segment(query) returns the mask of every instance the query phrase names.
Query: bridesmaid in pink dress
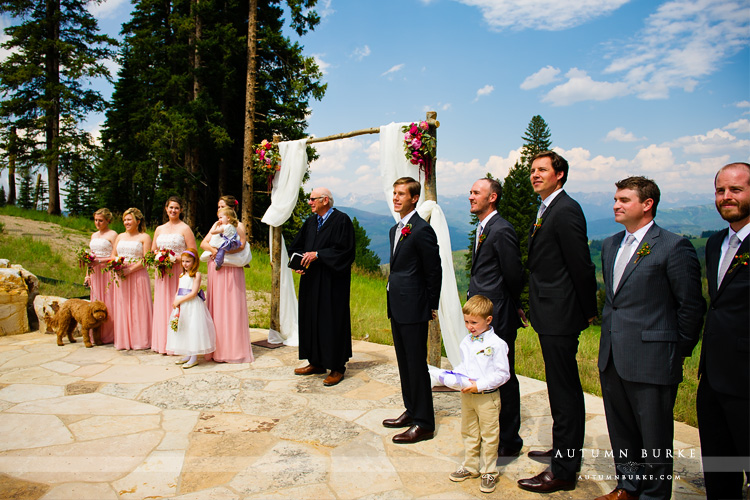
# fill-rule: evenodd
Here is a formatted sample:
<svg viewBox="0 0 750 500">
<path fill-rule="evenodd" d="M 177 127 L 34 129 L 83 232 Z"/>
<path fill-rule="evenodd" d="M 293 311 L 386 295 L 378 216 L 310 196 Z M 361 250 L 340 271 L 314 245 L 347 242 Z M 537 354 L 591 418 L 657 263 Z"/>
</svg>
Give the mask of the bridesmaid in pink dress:
<svg viewBox="0 0 750 500">
<path fill-rule="evenodd" d="M 201 249 L 211 251 L 212 257 L 208 263 L 207 306 L 216 326 L 216 349 L 214 353 L 206 355 L 206 359 L 212 359 L 217 362 L 241 363 L 254 361 L 250 341 L 244 269 L 230 266 L 226 262 L 217 272 L 213 258 L 217 250 L 210 245 L 210 232 L 201 243 Z M 232 196 L 223 196 L 218 203 L 219 208 L 229 207 L 237 210 L 237 200 Z M 246 243 L 245 226 L 241 222 L 236 229 L 242 243 L 241 247 L 228 253 L 240 252 Z"/>
<path fill-rule="evenodd" d="M 190 227 L 181 220 L 183 205 L 182 199 L 177 196 L 170 196 L 165 205 L 165 214 L 168 220 L 165 224 L 158 226 L 155 232 L 151 250 L 155 251 L 159 249 L 167 248 L 175 252 L 175 261 L 172 268 L 172 276 L 159 277 L 157 272 L 155 276 L 153 317 L 152 326 L 151 349 L 156 352 L 167 354 L 166 346 L 169 317 L 172 311 L 172 303 L 179 287 L 179 278 L 181 271 L 180 256 L 186 248 L 195 248 L 196 244 L 195 237 Z"/>
<path fill-rule="evenodd" d="M 96 257 L 96 261 L 90 274 L 86 275 L 86 282 L 91 288 L 90 301 L 100 300 L 106 304 L 108 312 L 108 319 L 100 328 L 100 339 L 102 344 L 112 344 L 114 340 L 114 295 L 113 290 L 107 290 L 108 275 L 103 274 L 102 271 L 113 252 L 115 241 L 118 235 L 115 231 L 108 227 L 113 217 L 110 211 L 106 208 L 101 208 L 94 213 L 94 221 L 98 231 L 92 234 L 89 246 L 90 250 Z"/>
<path fill-rule="evenodd" d="M 121 279 L 119 286 L 112 284 L 110 290 L 114 289 L 115 300 L 114 307 L 115 311 L 114 344 L 117 350 L 130 349 L 142 350 L 150 347 L 151 338 L 152 308 L 150 280 L 147 270 L 143 267 L 142 258 L 151 247 L 151 238 L 145 231 L 145 219 L 138 208 L 130 208 L 123 213 L 123 221 L 126 231 L 117 236 L 112 257 L 122 256 L 131 263 L 122 271 L 125 279 Z"/>
</svg>

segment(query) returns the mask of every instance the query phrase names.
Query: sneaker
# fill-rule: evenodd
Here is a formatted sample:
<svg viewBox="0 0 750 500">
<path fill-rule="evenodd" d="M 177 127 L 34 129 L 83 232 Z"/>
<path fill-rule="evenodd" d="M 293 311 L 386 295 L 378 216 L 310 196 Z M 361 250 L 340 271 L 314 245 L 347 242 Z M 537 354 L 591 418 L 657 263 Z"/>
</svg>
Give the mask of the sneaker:
<svg viewBox="0 0 750 500">
<path fill-rule="evenodd" d="M 479 473 L 473 473 L 468 470 L 462 466 L 459 469 L 449 475 L 450 480 L 456 482 L 460 482 L 470 478 L 475 478 L 479 477 Z"/>
<path fill-rule="evenodd" d="M 481 477 L 480 491 L 484 493 L 490 493 L 494 491 L 496 487 L 497 480 L 495 476 L 491 474 L 483 474 Z"/>
</svg>

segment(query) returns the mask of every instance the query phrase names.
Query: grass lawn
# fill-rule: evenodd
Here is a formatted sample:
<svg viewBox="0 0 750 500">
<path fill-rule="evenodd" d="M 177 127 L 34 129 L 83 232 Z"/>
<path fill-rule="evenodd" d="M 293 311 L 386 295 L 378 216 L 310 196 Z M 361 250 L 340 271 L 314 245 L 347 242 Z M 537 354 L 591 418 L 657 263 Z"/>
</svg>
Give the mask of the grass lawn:
<svg viewBox="0 0 750 500">
<path fill-rule="evenodd" d="M 29 238 L 18 238 L 5 234 L 0 234 L 0 256 L 21 265 L 34 274 L 54 277 L 62 282 L 57 284 L 41 283 L 42 294 L 70 297 L 88 295 L 88 290 L 77 285 L 83 282 L 84 271 L 68 264 L 61 255 L 55 253 L 48 245 Z M 382 344 L 393 345 L 386 309 L 386 279 L 380 275 L 353 270 L 351 285 L 351 319 L 354 338 Z M 583 332 L 579 340 L 578 364 L 581 381 L 585 392 L 601 396 L 597 363 L 600 327 L 592 326 Z M 683 367 L 684 381 L 680 385 L 674 411 L 675 419 L 697 427 L 695 400 L 697 388 L 697 376 L 700 348 L 700 343 Z M 544 365 L 537 335 L 532 328 L 521 328 L 516 343 L 516 368 L 517 374 L 545 381 Z M 269 295 L 271 291 L 271 268 L 267 248 L 253 247 L 253 261 L 245 271 L 247 290 Z M 69 222 L 66 227 L 91 229 L 92 222 L 85 220 L 81 222 Z M 268 328 L 268 314 L 262 315 L 251 327 Z M 255 307 L 268 309 L 270 302 L 259 300 Z M 7 212 L 5 207 L 0 212 L 9 215 L 26 216 Z M 206 272 L 206 263 L 201 263 L 201 272 Z M 298 287 L 299 276 L 294 274 L 295 282 Z M 75 219 L 70 216 L 61 219 Z"/>
</svg>

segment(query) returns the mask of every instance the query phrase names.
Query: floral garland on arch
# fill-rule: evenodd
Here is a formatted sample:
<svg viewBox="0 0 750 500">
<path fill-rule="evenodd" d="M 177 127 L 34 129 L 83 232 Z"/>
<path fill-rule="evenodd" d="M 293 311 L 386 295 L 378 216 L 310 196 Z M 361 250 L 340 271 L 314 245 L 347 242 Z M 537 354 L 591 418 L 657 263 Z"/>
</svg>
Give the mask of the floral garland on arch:
<svg viewBox="0 0 750 500">
<path fill-rule="evenodd" d="M 429 133 L 429 125 L 425 120 L 417 123 L 411 123 L 410 125 L 401 127 L 404 134 L 404 150 L 406 159 L 416 166 L 425 173 L 425 179 L 429 178 L 435 157 L 436 143 L 434 136 Z"/>
<path fill-rule="evenodd" d="M 281 159 L 278 144 L 264 140 L 254 148 L 253 162 L 255 170 L 268 176 L 268 189 L 271 190 L 273 180 L 276 172 L 281 170 Z"/>
</svg>

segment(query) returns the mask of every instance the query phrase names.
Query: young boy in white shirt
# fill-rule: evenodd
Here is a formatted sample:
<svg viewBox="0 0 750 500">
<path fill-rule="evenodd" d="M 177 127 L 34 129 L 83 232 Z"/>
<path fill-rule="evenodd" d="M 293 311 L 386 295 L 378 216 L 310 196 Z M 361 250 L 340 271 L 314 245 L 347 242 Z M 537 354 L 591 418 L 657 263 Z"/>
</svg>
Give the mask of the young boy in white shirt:
<svg viewBox="0 0 750 500">
<path fill-rule="evenodd" d="M 471 380 L 471 385 L 462 389 L 461 399 L 462 421 L 462 434 L 465 450 L 464 462 L 456 471 L 450 474 L 450 480 L 456 482 L 481 476 L 480 492 L 489 493 L 495 490 L 498 473 L 496 464 L 498 456 L 499 432 L 499 414 L 501 403 L 498 388 L 509 380 L 508 345 L 495 334 L 491 326 L 493 307 L 492 301 L 482 295 L 475 295 L 468 300 L 463 308 L 464 320 L 469 333 L 460 344 L 462 362 L 454 371 L 465 375 Z M 480 455 L 483 463 L 480 468 Z"/>
</svg>

